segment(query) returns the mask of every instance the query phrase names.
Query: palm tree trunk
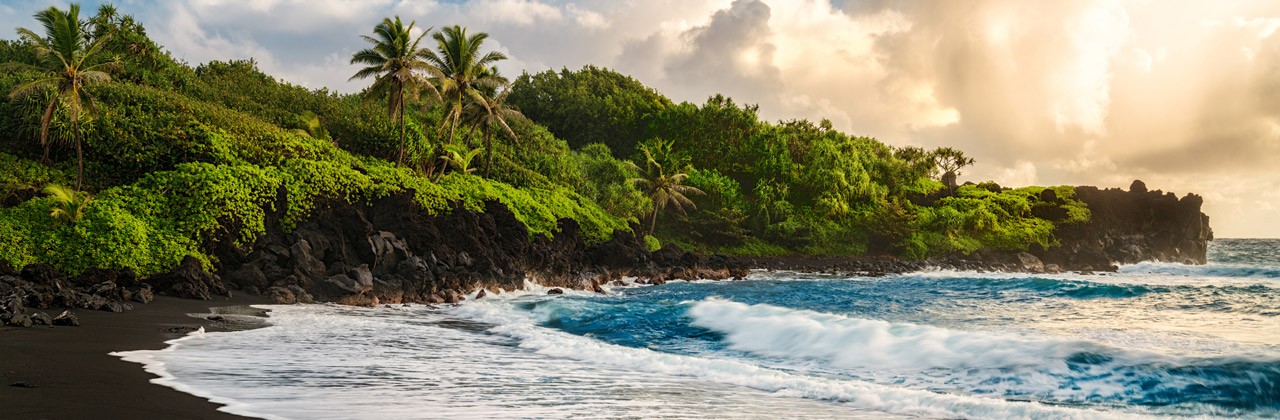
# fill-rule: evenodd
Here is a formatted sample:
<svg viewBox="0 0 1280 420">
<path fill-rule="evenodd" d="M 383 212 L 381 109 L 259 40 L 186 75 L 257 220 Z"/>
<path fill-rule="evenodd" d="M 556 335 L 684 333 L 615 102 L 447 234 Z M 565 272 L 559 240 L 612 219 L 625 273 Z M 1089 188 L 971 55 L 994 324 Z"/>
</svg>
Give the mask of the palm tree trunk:
<svg viewBox="0 0 1280 420">
<path fill-rule="evenodd" d="M 405 153 L 405 120 L 404 109 L 403 86 L 399 87 L 401 91 L 399 103 L 399 111 L 400 137 L 400 143 L 397 160 L 397 168 L 402 166 Z"/>
<path fill-rule="evenodd" d="M 83 182 L 83 175 L 84 163 L 82 149 L 82 141 L 79 121 L 75 121 L 73 124 L 73 128 L 75 132 L 76 142 L 76 151 L 78 163 L 77 174 L 77 185 L 76 187 L 77 191 L 82 190 Z"/>
<path fill-rule="evenodd" d="M 469 148 L 471 147 L 470 141 L 474 132 L 476 128 L 479 124 L 475 124 L 470 126 L 463 140 L 463 144 Z"/>
<path fill-rule="evenodd" d="M 648 234 L 652 236 L 656 227 L 656 220 L 659 209 L 658 205 L 655 203 L 654 209 L 651 216 L 651 221 Z"/>
<path fill-rule="evenodd" d="M 490 127 L 486 127 L 484 137 L 484 143 L 486 158 L 485 156 L 486 163 L 485 161 L 484 177 L 489 179 L 491 167 L 493 151 L 491 146 L 492 146 L 491 132 Z"/>
<path fill-rule="evenodd" d="M 452 144 L 454 139 L 455 133 L 460 117 L 461 110 L 460 105 L 454 115 L 453 120 L 450 126 L 450 130 L 449 143 Z"/>
</svg>

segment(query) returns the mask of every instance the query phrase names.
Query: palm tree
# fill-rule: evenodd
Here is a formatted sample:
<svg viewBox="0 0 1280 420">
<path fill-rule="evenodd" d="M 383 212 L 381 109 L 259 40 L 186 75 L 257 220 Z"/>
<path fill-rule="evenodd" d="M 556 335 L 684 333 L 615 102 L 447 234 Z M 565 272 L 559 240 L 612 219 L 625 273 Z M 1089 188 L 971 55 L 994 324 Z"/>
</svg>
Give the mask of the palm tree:
<svg viewBox="0 0 1280 420">
<path fill-rule="evenodd" d="M 438 97 L 439 93 L 430 83 L 426 83 L 422 73 L 432 76 L 438 76 L 439 70 L 426 60 L 429 50 L 418 48 L 420 41 L 430 29 L 414 38 L 411 33 L 416 22 L 412 22 L 406 27 L 397 15 L 394 20 L 387 18 L 373 28 L 375 37 L 362 34 L 361 38 L 370 43 L 372 47 L 353 53 L 350 64 L 366 65 L 348 80 L 362 79 L 375 76 L 375 81 L 365 94 L 386 97 L 388 104 L 388 115 L 394 119 L 398 119 L 400 130 L 400 142 L 397 155 L 397 166 L 403 165 L 405 151 L 405 130 L 404 109 L 407 102 L 416 101 L 421 90 L 428 89 Z"/>
<path fill-rule="evenodd" d="M 96 38 L 90 44 L 85 22 L 79 20 L 79 4 L 71 4 L 66 12 L 52 6 L 33 15 L 43 25 L 45 32 L 44 38 L 27 28 L 20 28 L 16 31 L 25 41 L 34 46 L 39 62 L 39 66 L 30 66 L 45 73 L 44 77 L 16 86 L 10 93 L 10 98 L 14 100 L 46 92 L 47 87 L 53 87 L 55 91 L 41 118 L 40 140 L 44 150 L 44 161 L 48 161 L 49 140 L 48 133 L 56 109 L 62 108 L 68 112 L 73 131 L 78 164 L 77 171 L 77 189 L 82 188 L 84 160 L 80 122 L 83 111 L 93 111 L 93 98 L 87 88 L 111 80 L 108 71 L 115 62 L 99 62 L 99 54 L 104 43 L 110 38 L 109 34 Z"/>
<path fill-rule="evenodd" d="M 472 174 L 476 169 L 471 167 L 474 159 L 482 150 L 479 148 L 469 150 L 465 147 L 460 145 L 450 144 L 444 146 L 445 154 L 441 157 L 448 165 L 453 167 L 458 171 L 464 174 Z"/>
<path fill-rule="evenodd" d="M 50 216 L 56 220 L 68 223 L 74 223 L 82 217 L 87 206 L 92 200 L 92 196 L 86 192 L 78 191 L 58 185 L 52 184 L 48 184 L 43 190 L 53 201 Z"/>
<path fill-rule="evenodd" d="M 656 221 L 658 213 L 670 205 L 676 208 L 682 215 L 686 213 L 685 206 L 696 209 L 696 205 L 685 195 L 690 194 L 704 195 L 703 191 L 695 187 L 682 184 L 688 178 L 688 174 L 675 169 L 669 175 L 663 165 L 673 166 L 678 160 L 670 159 L 668 155 L 671 151 L 671 143 L 658 140 L 651 144 L 641 144 L 640 149 L 646 161 L 644 177 L 631 180 L 634 184 L 647 192 L 653 202 L 654 208 L 651 214 L 651 219 L 648 234 L 652 235 L 656 227 Z"/>
<path fill-rule="evenodd" d="M 499 86 L 481 88 L 481 96 L 484 102 L 469 101 L 464 113 L 465 119 L 474 125 L 483 127 L 483 147 L 485 151 L 485 159 L 484 176 L 489 177 L 491 169 L 493 152 L 492 141 L 493 137 L 491 131 L 495 125 L 504 133 L 514 141 L 519 142 L 518 138 L 507 122 L 508 119 L 524 117 L 519 111 L 506 106 L 505 100 L 510 92 L 508 80 L 500 75 L 496 67 L 491 67 L 484 77 L 493 79 Z"/>
<path fill-rule="evenodd" d="M 481 32 L 468 37 L 465 28 L 456 25 L 451 27 L 447 27 L 431 36 L 437 41 L 437 51 L 427 51 L 424 58 L 441 72 L 435 78 L 436 87 L 446 102 L 447 111 L 441 127 L 446 123 L 450 124 L 449 140 L 452 140 L 464 112 L 464 102 L 469 100 L 487 109 L 489 102 L 484 96 L 483 89 L 496 89 L 503 84 L 505 79 L 490 70 L 494 63 L 508 58 L 503 54 L 495 51 L 480 55 L 480 49 L 489 34 Z"/>
</svg>

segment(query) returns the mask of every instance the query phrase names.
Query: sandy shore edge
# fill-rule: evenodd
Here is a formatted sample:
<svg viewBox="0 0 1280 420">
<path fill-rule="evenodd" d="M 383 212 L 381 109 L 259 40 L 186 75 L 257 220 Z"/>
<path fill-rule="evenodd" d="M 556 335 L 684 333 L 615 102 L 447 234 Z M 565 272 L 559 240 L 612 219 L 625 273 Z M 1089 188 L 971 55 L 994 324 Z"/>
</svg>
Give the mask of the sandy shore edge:
<svg viewBox="0 0 1280 420">
<path fill-rule="evenodd" d="M 262 311 L 248 306 L 268 303 L 265 298 L 254 296 L 236 296 L 235 298 L 204 301 L 159 297 L 150 304 L 135 304 L 135 310 L 122 313 L 75 310 L 81 321 L 81 327 L 40 327 L 24 328 L 0 327 L 0 405 L 3 409 L 3 417 L 34 419 L 167 418 L 202 419 L 244 419 L 216 410 L 221 406 L 201 398 L 149 382 L 158 377 L 145 371 L 142 365 L 125 361 L 108 353 L 119 351 L 163 349 L 166 341 L 179 338 L 200 327 L 208 331 L 222 331 L 252 328 L 263 324 L 253 321 Z M 190 313 L 222 315 L 214 320 L 192 317 Z M 51 316 L 61 311 L 48 310 Z"/>
</svg>

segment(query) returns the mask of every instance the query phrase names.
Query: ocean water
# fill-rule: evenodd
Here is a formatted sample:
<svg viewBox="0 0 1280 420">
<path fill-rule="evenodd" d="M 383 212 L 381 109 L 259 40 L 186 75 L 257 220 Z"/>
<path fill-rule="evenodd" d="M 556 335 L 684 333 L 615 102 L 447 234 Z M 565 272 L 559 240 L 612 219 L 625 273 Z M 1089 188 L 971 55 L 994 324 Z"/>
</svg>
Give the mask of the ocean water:
<svg viewBox="0 0 1280 420">
<path fill-rule="evenodd" d="M 549 296 L 539 287 L 444 307 L 353 308 L 329 305 L 271 306 L 270 327 L 229 333 L 196 333 L 175 341 L 165 350 L 118 353 L 162 376 L 157 382 L 228 405 L 223 411 L 266 418 L 1074 418 L 1280 418 L 1280 240 L 1218 240 L 1210 246 L 1210 265 L 1135 264 L 1109 275 L 1043 275 L 934 271 L 875 278 L 826 276 L 781 272 L 759 272 L 740 282 L 675 282 L 660 286 L 614 287 L 607 296 L 575 292 Z"/>
</svg>

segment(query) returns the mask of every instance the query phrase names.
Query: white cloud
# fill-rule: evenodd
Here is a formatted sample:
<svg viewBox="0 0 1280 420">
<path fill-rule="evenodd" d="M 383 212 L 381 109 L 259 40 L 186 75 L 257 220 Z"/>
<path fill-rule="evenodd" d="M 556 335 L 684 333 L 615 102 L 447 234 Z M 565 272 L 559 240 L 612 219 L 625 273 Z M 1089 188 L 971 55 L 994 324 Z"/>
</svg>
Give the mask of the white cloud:
<svg viewBox="0 0 1280 420">
<path fill-rule="evenodd" d="M 476 0 L 467 6 L 470 11 L 475 13 L 474 16 L 486 21 L 503 24 L 510 24 L 528 26 L 537 23 L 556 23 L 562 21 L 564 17 L 558 8 L 533 0 Z"/>
<path fill-rule="evenodd" d="M 567 13 L 572 16 L 577 23 L 585 28 L 596 29 L 603 29 L 608 28 L 611 22 L 608 18 L 601 14 L 591 10 L 581 8 L 573 4 L 568 4 L 565 7 Z"/>
<path fill-rule="evenodd" d="M 1010 167 L 999 170 L 994 176 L 989 178 L 1002 186 L 1016 187 L 1023 186 L 1035 185 L 1039 184 L 1037 167 L 1034 163 L 1027 161 L 1020 161 Z"/>
</svg>

